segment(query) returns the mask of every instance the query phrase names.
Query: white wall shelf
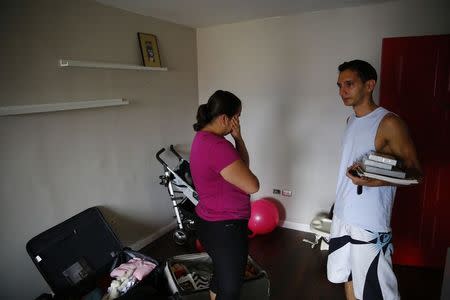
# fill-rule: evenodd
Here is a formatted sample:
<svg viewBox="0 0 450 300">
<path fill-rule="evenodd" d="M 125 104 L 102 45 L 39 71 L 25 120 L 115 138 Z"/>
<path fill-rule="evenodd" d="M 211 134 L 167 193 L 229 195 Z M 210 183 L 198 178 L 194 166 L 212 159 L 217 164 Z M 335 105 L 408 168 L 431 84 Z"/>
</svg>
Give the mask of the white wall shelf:
<svg viewBox="0 0 450 300">
<path fill-rule="evenodd" d="M 60 59 L 59 62 L 60 67 L 76 67 L 95 68 L 118 69 L 138 70 L 145 71 L 166 71 L 169 70 L 165 67 L 149 67 L 134 65 L 123 64 L 109 63 L 102 62 L 82 61 L 74 60 Z"/>
<path fill-rule="evenodd" d="M 129 102 L 123 99 L 107 99 L 105 100 L 92 100 L 88 101 L 68 102 L 55 103 L 45 104 L 23 105 L 13 106 L 6 106 L 0 107 L 0 116 L 13 115 L 26 114 L 47 112 L 51 112 L 69 110 L 103 107 L 125 105 L 129 104 Z"/>
</svg>

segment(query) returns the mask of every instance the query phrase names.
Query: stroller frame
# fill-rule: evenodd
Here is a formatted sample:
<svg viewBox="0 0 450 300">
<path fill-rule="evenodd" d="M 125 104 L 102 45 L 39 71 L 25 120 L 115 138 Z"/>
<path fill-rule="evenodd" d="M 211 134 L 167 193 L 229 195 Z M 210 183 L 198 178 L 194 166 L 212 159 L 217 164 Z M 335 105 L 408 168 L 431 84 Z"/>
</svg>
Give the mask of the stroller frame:
<svg viewBox="0 0 450 300">
<path fill-rule="evenodd" d="M 158 151 L 156 155 L 157 160 L 163 165 L 164 174 L 158 177 L 162 181 L 159 183 L 167 188 L 173 207 L 177 224 L 177 228 L 173 235 L 174 241 L 179 245 L 184 245 L 195 232 L 196 218 L 194 209 L 198 202 L 198 195 L 194 187 L 190 173 L 189 162 L 182 157 L 174 148 L 171 144 L 169 148 L 179 161 L 176 167 L 172 169 L 168 165 L 160 156 L 167 149 L 163 148 Z"/>
</svg>

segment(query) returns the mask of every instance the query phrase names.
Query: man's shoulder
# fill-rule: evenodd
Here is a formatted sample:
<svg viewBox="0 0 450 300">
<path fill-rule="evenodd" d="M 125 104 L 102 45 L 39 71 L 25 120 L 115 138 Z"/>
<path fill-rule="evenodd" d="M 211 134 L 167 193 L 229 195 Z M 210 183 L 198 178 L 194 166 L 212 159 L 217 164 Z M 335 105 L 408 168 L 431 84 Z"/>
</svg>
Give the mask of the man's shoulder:
<svg viewBox="0 0 450 300">
<path fill-rule="evenodd" d="M 406 134 L 408 131 L 406 123 L 403 121 L 401 117 L 394 113 L 390 112 L 383 117 L 383 118 L 380 123 L 378 132 L 383 137 L 387 139 L 393 138 L 397 136 L 399 134 Z"/>
<path fill-rule="evenodd" d="M 404 124 L 404 121 L 396 114 L 390 111 L 387 111 L 387 112 L 383 118 L 382 119 L 380 125 L 393 126 L 399 126 Z"/>
</svg>

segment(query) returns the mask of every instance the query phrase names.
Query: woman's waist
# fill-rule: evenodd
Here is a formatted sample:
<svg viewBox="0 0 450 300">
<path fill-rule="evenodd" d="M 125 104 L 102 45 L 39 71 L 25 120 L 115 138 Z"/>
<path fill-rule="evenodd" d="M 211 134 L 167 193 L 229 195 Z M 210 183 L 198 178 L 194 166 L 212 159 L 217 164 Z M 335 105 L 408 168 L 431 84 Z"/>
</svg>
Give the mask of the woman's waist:
<svg viewBox="0 0 450 300">
<path fill-rule="evenodd" d="M 251 210 L 250 202 L 248 199 L 247 203 L 242 203 L 239 205 L 232 206 L 228 205 L 229 206 L 224 207 L 220 205 L 213 205 L 210 203 L 205 203 L 204 201 L 200 200 L 195 209 L 198 216 L 208 221 L 214 221 L 237 220 L 247 220 L 250 218 Z"/>
</svg>

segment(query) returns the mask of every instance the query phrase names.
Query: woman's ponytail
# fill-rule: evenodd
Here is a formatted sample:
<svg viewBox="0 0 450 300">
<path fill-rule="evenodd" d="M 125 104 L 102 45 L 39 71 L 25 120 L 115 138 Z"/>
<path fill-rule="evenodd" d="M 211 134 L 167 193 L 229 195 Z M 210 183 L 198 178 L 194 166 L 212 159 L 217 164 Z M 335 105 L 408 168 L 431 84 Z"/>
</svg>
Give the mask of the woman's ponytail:
<svg viewBox="0 0 450 300">
<path fill-rule="evenodd" d="M 198 109 L 196 119 L 197 119 L 197 123 L 194 124 L 193 127 L 195 131 L 200 131 L 204 127 L 210 122 L 210 118 L 208 110 L 207 104 L 201 104 Z"/>
</svg>

